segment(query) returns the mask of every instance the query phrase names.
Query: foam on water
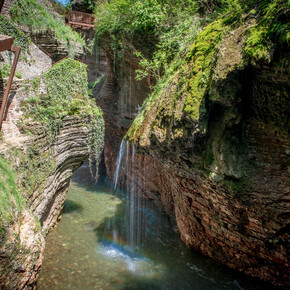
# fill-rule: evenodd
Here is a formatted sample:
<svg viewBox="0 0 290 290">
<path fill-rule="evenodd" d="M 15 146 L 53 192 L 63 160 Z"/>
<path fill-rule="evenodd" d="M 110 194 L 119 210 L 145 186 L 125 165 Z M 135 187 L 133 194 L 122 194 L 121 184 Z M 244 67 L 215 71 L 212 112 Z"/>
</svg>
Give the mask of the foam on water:
<svg viewBox="0 0 290 290">
<path fill-rule="evenodd" d="M 147 258 L 141 256 L 131 251 L 130 247 L 124 247 L 105 242 L 106 243 L 101 243 L 101 247 L 99 247 L 96 251 L 102 254 L 106 258 L 111 260 L 115 260 L 116 262 L 123 263 L 127 269 L 129 271 L 136 276 L 140 276 L 148 278 L 156 278 L 161 276 L 162 272 L 165 272 L 165 267 L 160 264 L 156 265 L 154 262 Z"/>
</svg>

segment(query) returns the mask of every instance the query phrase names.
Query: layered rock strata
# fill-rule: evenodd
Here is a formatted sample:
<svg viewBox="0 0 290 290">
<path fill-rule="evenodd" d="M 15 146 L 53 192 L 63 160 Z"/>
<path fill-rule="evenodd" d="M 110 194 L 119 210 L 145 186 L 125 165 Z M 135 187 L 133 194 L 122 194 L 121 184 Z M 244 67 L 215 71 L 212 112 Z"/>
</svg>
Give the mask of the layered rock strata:
<svg viewBox="0 0 290 290">
<path fill-rule="evenodd" d="M 0 168 L 1 174 L 9 169 L 14 173 L 19 194 L 15 188 L 8 187 L 8 197 L 1 196 L 1 202 L 10 202 L 11 206 L 5 212 L 1 207 L 0 256 L 0 285 L 6 289 L 22 289 L 28 287 L 34 287 L 41 267 L 46 235 L 57 223 L 64 203 L 72 174 L 94 150 L 101 152 L 103 144 L 103 121 L 101 112 L 88 96 L 87 87 L 86 66 L 76 61 L 68 59 L 56 65 L 43 75 L 33 80 L 24 88 L 21 82 L 15 87 L 16 91 L 13 97 L 13 104 L 8 111 L 6 125 L 13 124 L 17 130 L 14 135 L 10 130 L 4 130 L 0 146 L 0 153 L 10 164 Z M 51 113 L 52 104 L 55 92 L 59 94 L 57 101 L 58 107 L 54 106 L 54 118 L 46 120 L 46 114 Z M 67 78 L 71 72 L 74 77 L 74 82 Z M 34 108 L 35 102 L 40 102 Z M 56 119 L 62 113 L 63 117 Z M 66 92 L 70 95 L 61 95 Z M 66 83 L 62 78 L 66 78 Z"/>
<path fill-rule="evenodd" d="M 106 56 L 106 65 L 105 80 L 100 92 L 96 95 L 97 103 L 101 107 L 104 114 L 105 124 L 106 128 L 105 133 L 105 145 L 104 154 L 106 169 L 108 175 L 111 181 L 115 170 L 115 164 L 119 149 L 120 143 L 124 135 L 125 135 L 143 102 L 150 92 L 150 78 L 148 77 L 140 81 L 136 81 L 136 70 L 140 68 L 138 59 L 134 54 L 137 48 L 135 47 L 129 42 L 124 43 L 125 48 L 123 48 L 124 55 L 122 55 L 120 59 L 116 59 L 116 51 L 113 51 L 110 44 L 110 39 L 103 38 L 105 39 L 100 39 L 100 47 Z M 142 50 L 146 49 L 145 45 Z"/>
<path fill-rule="evenodd" d="M 89 120 L 73 118 L 67 118 L 63 123 L 61 130 L 52 146 L 46 142 L 45 138 L 41 134 L 34 140 L 27 141 L 21 147 L 20 151 L 27 157 L 25 151 L 31 148 L 29 144 L 33 143 L 33 148 L 41 148 L 42 167 L 38 168 L 38 178 L 36 188 L 31 192 L 23 192 L 28 208 L 19 213 L 18 220 L 14 221 L 4 229 L 6 234 L 1 234 L 0 259 L 0 284 L 6 289 L 22 289 L 26 287 L 34 287 L 40 270 L 45 248 L 45 237 L 51 228 L 56 225 L 64 203 L 70 183 L 70 179 L 73 173 L 82 163 L 88 155 L 88 137 L 90 133 Z M 18 166 L 25 169 L 26 160 L 21 160 L 16 158 L 15 162 L 18 162 Z M 10 154 L 2 146 L 2 152 L 11 160 Z"/>
<path fill-rule="evenodd" d="M 163 204 L 164 209 L 170 216 L 180 232 L 181 238 L 188 246 L 232 268 L 285 288 L 289 287 L 289 222 L 288 218 L 289 206 L 289 133 L 287 129 L 287 116 L 289 84 L 287 78 L 288 68 L 279 61 L 290 58 L 285 48 L 277 46 L 271 57 L 271 61 L 261 61 L 249 65 L 244 58 L 244 48 L 247 38 L 246 30 L 254 23 L 231 30 L 217 22 L 210 25 L 200 34 L 165 90 L 158 95 L 153 95 L 134 122 L 126 137 L 138 146 L 138 151 L 132 164 L 135 169 L 134 176 L 136 191 Z M 107 162 L 116 159 L 119 141 L 114 147 L 106 147 Z M 113 93 L 114 81 L 107 90 L 113 101 L 118 99 L 120 94 Z M 109 128 L 116 141 L 117 134 L 114 130 Z M 116 103 L 116 111 L 120 110 L 120 104 Z M 108 173 L 113 171 L 107 164 Z M 216 46 L 206 47 L 213 42 Z"/>
<path fill-rule="evenodd" d="M 48 31 L 41 31 L 33 32 L 33 30 L 30 34 L 31 38 L 36 45 L 52 59 L 54 63 L 68 56 L 69 54 L 69 50 L 66 42 L 61 40 L 57 39 L 54 32 L 50 30 L 46 30 Z M 74 43 L 75 47 L 76 45 L 75 57 L 79 58 L 84 54 L 83 49 L 81 45 L 77 43 Z"/>
</svg>

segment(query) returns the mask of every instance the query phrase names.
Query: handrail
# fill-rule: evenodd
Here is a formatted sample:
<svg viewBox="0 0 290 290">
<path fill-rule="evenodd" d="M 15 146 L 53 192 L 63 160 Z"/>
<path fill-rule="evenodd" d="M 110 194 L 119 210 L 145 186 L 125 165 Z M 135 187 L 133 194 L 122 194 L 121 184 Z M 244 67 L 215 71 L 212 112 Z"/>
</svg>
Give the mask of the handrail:
<svg viewBox="0 0 290 290">
<path fill-rule="evenodd" d="M 8 99 L 12 83 L 16 69 L 17 64 L 19 57 L 21 49 L 20 47 L 12 45 L 10 49 L 9 50 L 15 53 L 15 55 L 12 67 L 10 73 L 7 85 L 5 89 L 4 95 L 0 111 L 0 130 L 1 132 L 2 125 L 4 118 L 7 105 L 8 101 Z"/>
</svg>

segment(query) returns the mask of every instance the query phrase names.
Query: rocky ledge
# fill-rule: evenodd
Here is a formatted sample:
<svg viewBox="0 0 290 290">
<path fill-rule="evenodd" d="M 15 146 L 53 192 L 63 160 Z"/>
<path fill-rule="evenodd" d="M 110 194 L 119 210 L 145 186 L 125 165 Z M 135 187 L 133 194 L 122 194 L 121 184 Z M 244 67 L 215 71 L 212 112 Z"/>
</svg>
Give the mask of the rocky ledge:
<svg viewBox="0 0 290 290">
<path fill-rule="evenodd" d="M 33 178 L 37 177 L 36 184 L 30 184 L 34 189 L 23 192 L 26 202 L 27 208 L 21 211 L 17 214 L 18 219 L 10 221 L 3 229 L 4 233 L 1 234 L 0 277 L 0 284 L 7 289 L 22 289 L 26 286 L 31 286 L 35 284 L 41 267 L 45 245 L 45 237 L 49 230 L 56 224 L 62 209 L 73 172 L 79 167 L 88 155 L 88 137 L 90 133 L 90 129 L 88 125 L 91 120 L 82 120 L 75 118 L 67 118 L 63 123 L 62 127 L 52 146 L 50 144 L 40 145 L 41 152 L 30 160 L 21 159 L 28 158 L 27 153 L 33 143 L 34 148 L 40 144 L 45 143 L 45 137 L 39 136 L 34 140 L 28 141 L 17 150 L 21 158 L 13 160 L 18 164 L 20 170 L 24 170 L 32 164 L 38 159 L 40 167 L 36 169 L 38 171 L 35 175 L 31 172 Z M 10 150 L 2 152 L 7 159 L 11 161 Z"/>
</svg>

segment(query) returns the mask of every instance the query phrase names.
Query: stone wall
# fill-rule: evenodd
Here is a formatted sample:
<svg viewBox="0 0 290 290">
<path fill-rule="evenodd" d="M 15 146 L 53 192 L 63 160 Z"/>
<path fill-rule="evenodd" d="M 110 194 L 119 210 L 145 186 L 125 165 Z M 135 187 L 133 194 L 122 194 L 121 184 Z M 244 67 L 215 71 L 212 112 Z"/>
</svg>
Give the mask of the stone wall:
<svg viewBox="0 0 290 290">
<path fill-rule="evenodd" d="M 67 194 L 72 174 L 89 155 L 89 144 L 96 125 L 94 118 L 102 118 L 93 115 L 92 111 L 96 109 L 93 103 L 87 102 L 82 109 L 82 118 L 75 114 L 71 114 L 62 118 L 55 136 L 48 132 L 50 128 L 44 127 L 52 124 L 40 123 L 29 118 L 24 118 L 22 110 L 30 95 L 29 92 L 40 97 L 44 93 L 48 94 L 46 83 L 40 79 L 40 83 L 36 88 L 30 89 L 33 85 L 33 81 L 29 82 L 15 78 L 12 90 L 17 94 L 11 94 L 11 101 L 4 126 L 0 144 L 0 152 L 13 168 L 17 183 L 25 204 L 22 209 L 16 208 L 10 209 L 18 213 L 9 223 L 5 221 L 0 234 L 0 285 L 5 289 L 15 289 L 34 288 L 41 266 L 45 244 L 45 236 L 57 223 Z M 65 60 L 50 70 L 55 70 L 60 66 L 71 69 L 77 70 L 72 74 L 80 79 L 74 79 L 75 91 L 71 92 L 71 98 L 78 98 L 80 93 L 87 94 L 82 97 L 88 99 L 85 66 L 73 60 Z M 28 78 L 38 73 L 40 74 L 47 64 L 50 68 L 51 64 L 47 63 L 43 58 L 42 67 L 38 67 L 42 62 L 36 64 L 27 76 Z M 69 81 L 63 85 L 70 86 Z M 80 86 L 76 85 L 77 81 L 81 82 Z M 48 85 L 53 86 L 53 80 Z M 65 94 L 62 99 L 67 99 Z M 103 148 L 95 148 L 101 151 Z M 60 96 L 59 102 L 63 101 Z"/>
</svg>

